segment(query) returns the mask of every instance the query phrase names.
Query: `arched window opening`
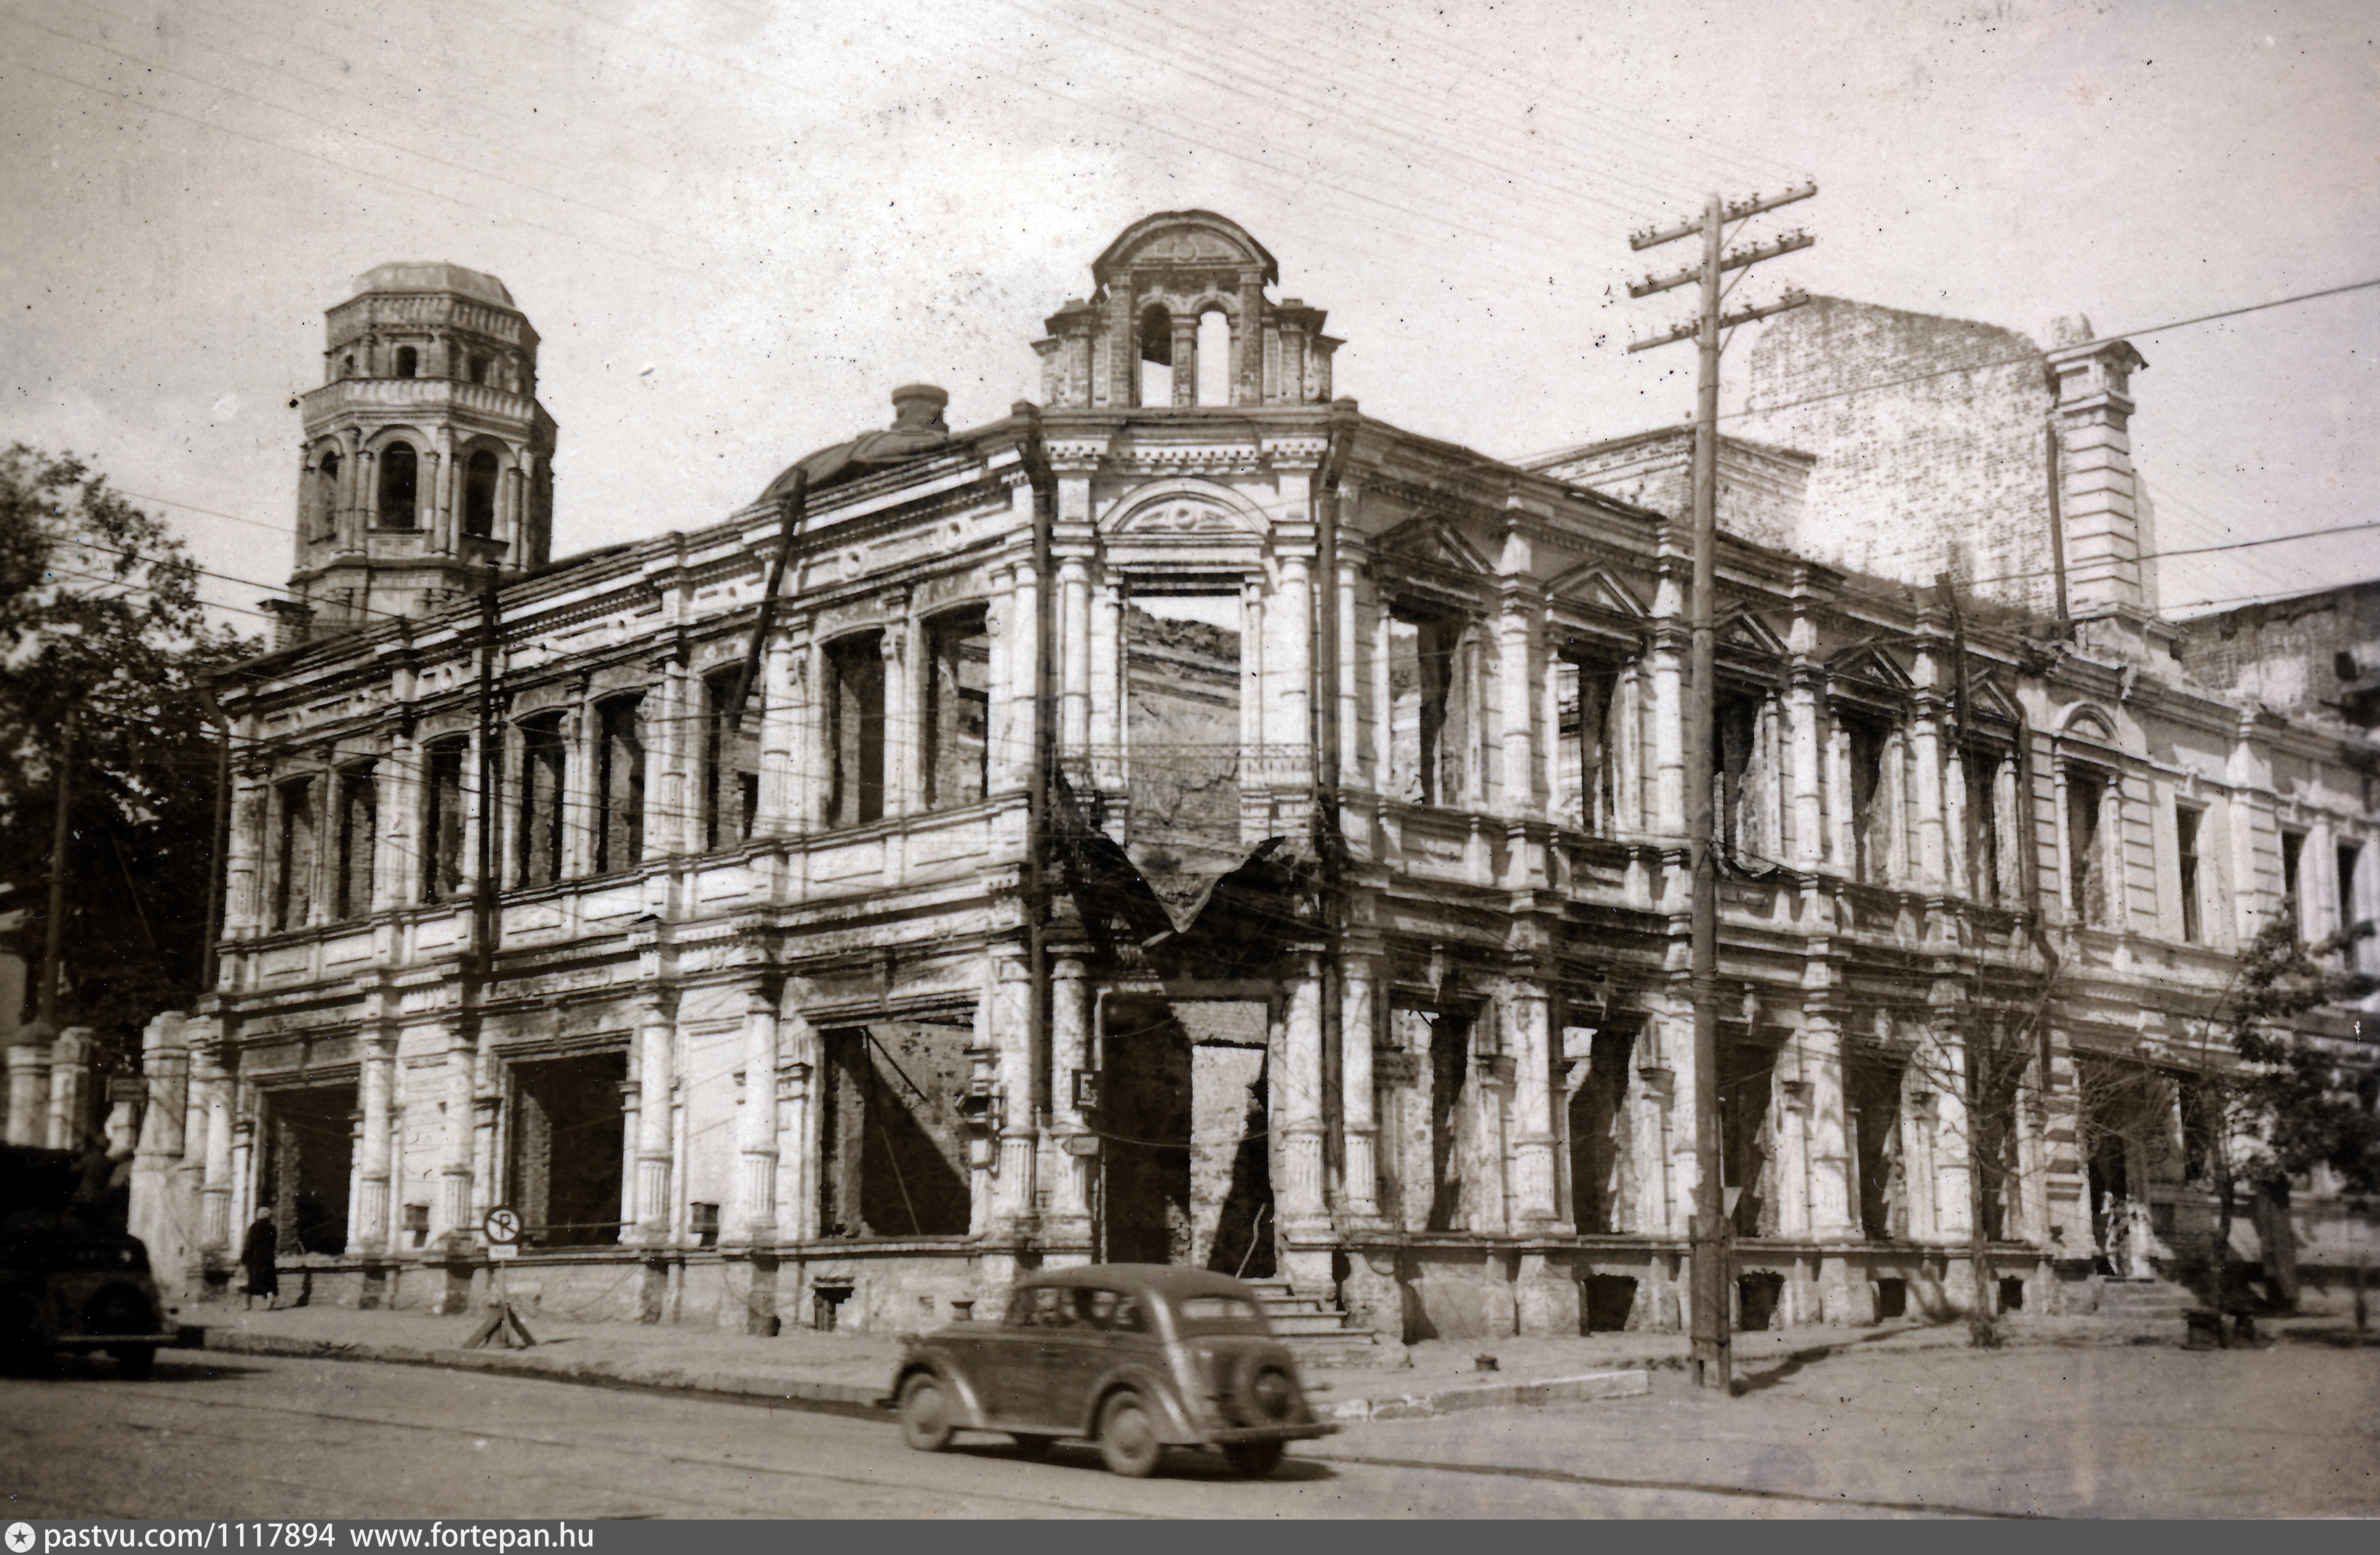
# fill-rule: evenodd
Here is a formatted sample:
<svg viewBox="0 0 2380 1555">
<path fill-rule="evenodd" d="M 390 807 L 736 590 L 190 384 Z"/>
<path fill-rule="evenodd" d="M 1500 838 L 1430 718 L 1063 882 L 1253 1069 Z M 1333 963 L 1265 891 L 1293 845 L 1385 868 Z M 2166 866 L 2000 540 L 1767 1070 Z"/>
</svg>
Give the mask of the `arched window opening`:
<svg viewBox="0 0 2380 1555">
<path fill-rule="evenodd" d="M 332 538 L 336 529 L 341 458 L 335 452 L 322 456 L 313 480 L 312 504 L 312 534 L 319 539 Z"/>
<path fill-rule="evenodd" d="M 400 346 L 395 353 L 395 376 L 402 379 L 410 379 L 417 376 L 419 360 L 417 349 L 411 346 Z"/>
<path fill-rule="evenodd" d="M 499 470 L 497 458 L 491 451 L 480 449 L 472 454 L 466 468 L 463 529 L 467 536 L 484 538 L 492 537 Z"/>
<path fill-rule="evenodd" d="M 380 456 L 377 510 L 381 528 L 408 529 L 417 528 L 417 456 L 409 444 L 400 442 L 391 443 Z"/>
<path fill-rule="evenodd" d="M 1139 405 L 1148 407 L 1169 407 L 1172 402 L 1172 337 L 1171 315 L 1161 304 L 1152 304 L 1143 314 L 1140 324 L 1140 352 Z"/>
<path fill-rule="evenodd" d="M 484 355 L 477 355 L 469 358 L 468 370 L 468 378 L 471 383 L 484 384 L 489 381 L 490 358 Z"/>
<path fill-rule="evenodd" d="M 1196 339 L 1196 403 L 1203 407 L 1220 407 L 1232 404 L 1231 322 L 1219 308 L 1205 312 L 1199 320 Z"/>
<path fill-rule="evenodd" d="M 350 378 L 356 375 L 357 362 L 356 358 L 353 353 L 349 353 L 345 356 L 343 362 L 342 376 Z"/>
</svg>

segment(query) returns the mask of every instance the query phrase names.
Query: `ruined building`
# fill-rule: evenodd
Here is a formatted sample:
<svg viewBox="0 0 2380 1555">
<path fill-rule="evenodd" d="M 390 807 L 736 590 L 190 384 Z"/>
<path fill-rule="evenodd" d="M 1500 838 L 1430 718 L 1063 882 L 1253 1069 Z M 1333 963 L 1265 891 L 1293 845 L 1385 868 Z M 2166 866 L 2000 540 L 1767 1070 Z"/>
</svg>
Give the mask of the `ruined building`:
<svg viewBox="0 0 2380 1555">
<path fill-rule="evenodd" d="M 244 1221 L 262 1206 L 317 1298 L 451 1306 L 486 1266 L 485 1213 L 510 1206 L 528 1228 L 507 1282 L 519 1299 L 631 1318 L 907 1327 L 994 1306 L 1018 1267 L 1099 1258 L 1180 1262 L 1285 1281 L 1394 1337 L 1677 1325 L 1694 1169 L 1683 852 L 1685 533 L 1647 442 L 1603 444 L 1527 469 L 1372 420 L 1335 392 L 1323 310 L 1275 298 L 1275 261 L 1231 221 L 1173 212 L 1132 225 L 1047 324 L 1041 404 L 952 431 L 938 389 L 896 389 L 892 427 L 808 456 L 720 522 L 546 565 L 553 427 L 534 401 L 536 335 L 494 279 L 448 266 L 387 265 L 332 313 L 329 382 L 310 397 L 286 640 L 224 684 L 239 746 L 220 987 L 150 1031 L 136 1218 L 162 1266 L 220 1282 Z M 2204 1151 L 2186 1098 L 2235 949 L 2277 910 L 2326 922 L 2374 891 L 2365 769 L 2340 732 L 2190 687 L 2125 565 L 2075 573 L 2071 611 L 2133 623 L 2103 644 L 1747 536 L 1818 533 L 1825 455 L 1742 441 L 1718 577 L 1723 1155 L 1742 1319 L 1851 1322 L 1967 1302 L 1975 1244 L 1992 1303 L 2055 1306 L 2190 1233 Z M 2025 383 L 2067 432 L 2065 513 L 2137 531 L 2123 464 L 2129 346 L 2054 351 Z"/>
</svg>

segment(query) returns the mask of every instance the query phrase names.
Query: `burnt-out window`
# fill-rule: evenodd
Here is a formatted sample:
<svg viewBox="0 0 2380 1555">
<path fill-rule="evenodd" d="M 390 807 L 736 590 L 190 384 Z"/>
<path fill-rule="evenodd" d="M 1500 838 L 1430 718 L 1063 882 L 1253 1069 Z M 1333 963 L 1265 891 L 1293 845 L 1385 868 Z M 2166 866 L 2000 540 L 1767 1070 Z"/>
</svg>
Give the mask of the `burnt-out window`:
<svg viewBox="0 0 2380 1555">
<path fill-rule="evenodd" d="M 645 768 L 641 694 L 612 698 L 599 704 L 596 711 L 598 732 L 594 869 L 600 874 L 632 869 L 641 858 L 644 832 Z"/>
<path fill-rule="evenodd" d="M 274 794 L 276 836 L 275 865 L 271 895 L 271 923 L 275 930 L 304 926 L 310 914 L 316 865 L 318 826 L 314 802 L 315 780 L 302 776 L 277 784 Z"/>
<path fill-rule="evenodd" d="M 335 453 L 326 453 L 321 459 L 309 487 L 310 533 L 320 540 L 335 536 L 338 516 L 341 456 Z"/>
<path fill-rule="evenodd" d="M 257 1205 L 274 1219 L 280 1257 L 306 1254 L 340 1254 L 347 1251 L 347 1216 L 353 1160 L 354 1121 L 358 1106 L 358 1087 L 351 1085 L 269 1089 L 259 1099 Z"/>
<path fill-rule="evenodd" d="M 485 354 L 469 356 L 468 366 L 468 381 L 479 385 L 488 383 L 491 365 L 490 359 Z"/>
<path fill-rule="evenodd" d="M 338 805 L 334 916 L 341 919 L 362 916 L 371 909 L 374 886 L 375 854 L 378 835 L 376 779 L 372 764 L 362 763 L 344 769 L 336 776 Z"/>
<path fill-rule="evenodd" d="M 509 1067 L 513 1117 L 509 1133 L 511 1200 L 525 1224 L 532 1246 L 608 1245 L 618 1241 L 625 1136 L 622 1087 L 627 1077 L 625 1053 L 614 1051 L 514 1063 Z"/>
<path fill-rule="evenodd" d="M 1439 806 L 1456 802 L 1463 793 L 1469 714 L 1467 700 L 1468 659 L 1463 617 L 1420 606 L 1399 605 L 1391 611 L 1390 628 L 1390 677 L 1391 736 L 1390 793 L 1396 797 L 1422 805 Z"/>
<path fill-rule="evenodd" d="M 1999 818 L 1998 812 L 1998 759 L 1995 752 L 1972 747 L 1963 752 L 1965 792 L 1964 824 L 1972 900 L 1996 906 L 2001 903 Z"/>
<path fill-rule="evenodd" d="M 1723 689 L 1714 700 L 1715 748 L 1713 753 L 1714 812 L 1718 840 L 1726 855 L 1732 857 L 1757 856 L 1767 842 L 1758 827 L 1767 764 L 1760 759 L 1762 699 L 1755 692 Z"/>
<path fill-rule="evenodd" d="M 463 500 L 463 532 L 468 536 L 486 538 L 493 534 L 497 491 L 500 478 L 499 464 L 494 453 L 483 448 L 473 452 L 465 465 Z"/>
<path fill-rule="evenodd" d="M 423 833 L 423 900 L 433 903 L 450 900 L 460 894 L 464 885 L 464 844 L 466 819 L 464 777 L 468 747 L 467 739 L 457 736 L 433 742 L 426 748 L 424 769 L 425 813 Z"/>
<path fill-rule="evenodd" d="M 830 1233 L 892 1237 L 964 1235 L 969 1230 L 970 1206 L 965 1154 L 966 1123 L 955 1106 L 973 1067 L 966 1052 L 973 1035 L 968 1026 L 887 1022 L 822 1033 L 824 1083 L 820 1118 L 820 1226 Z"/>
<path fill-rule="evenodd" d="M 395 351 L 395 376 L 401 379 L 413 379 L 419 374 L 419 354 L 415 346 L 399 346 Z"/>
<path fill-rule="evenodd" d="M 1860 1051 L 1848 1056 L 1844 1071 L 1845 1104 L 1851 1124 L 1851 1143 L 1857 1180 L 1858 1219 L 1863 1234 L 1873 1240 L 1888 1240 L 1907 1234 L 1907 1187 L 1902 1153 L 1902 1094 L 1906 1065 L 1882 1052 Z"/>
<path fill-rule="evenodd" d="M 2285 830 L 2280 834 L 2282 879 L 2280 912 L 2294 927 L 2301 924 L 2301 898 L 2302 856 L 2306 836 L 2302 832 Z"/>
<path fill-rule="evenodd" d="M 1614 1233 L 1628 1230 L 1626 1204 L 1630 1159 L 1626 1101 L 1633 1033 L 1605 1029 L 1592 1033 L 1586 1075 L 1572 1093 L 1567 1116 L 1574 1225 L 1581 1234 Z"/>
<path fill-rule="evenodd" d="M 706 852 L 730 847 L 752 835 L 759 794 L 759 727 L 762 713 L 757 676 L 734 723 L 729 721 L 744 670 L 740 663 L 713 673 L 704 679 L 706 719 L 700 793 L 703 843 Z"/>
<path fill-rule="evenodd" d="M 410 529 L 417 527 L 418 492 L 418 457 L 410 444 L 395 441 L 380 452 L 377 500 L 378 523 L 385 528 Z"/>
<path fill-rule="evenodd" d="M 1888 738 L 1885 724 L 1866 718 L 1847 717 L 1842 720 L 1849 765 L 1847 803 L 1851 834 L 1852 876 L 1862 882 L 1883 883 L 1889 878 L 1890 791 L 1886 771 Z"/>
<path fill-rule="evenodd" d="M 1576 784 L 1576 817 L 1579 829 L 1596 836 L 1612 836 L 1617 832 L 1619 668 L 1592 662 L 1565 663 L 1560 672 L 1558 699 L 1559 735 L 1564 784 Z"/>
<path fill-rule="evenodd" d="M 980 801 L 986 792 L 990 697 L 990 639 L 986 608 L 978 606 L 940 616 L 927 625 L 929 662 L 926 718 L 927 759 L 925 765 L 926 802 L 930 808 L 948 808 Z"/>
<path fill-rule="evenodd" d="M 1721 1140 L 1722 1184 L 1736 1192 L 1730 1218 L 1738 1235 L 1749 1237 L 1774 1235 L 1778 1228 L 1778 1185 L 1775 1180 L 1776 1144 L 1771 1102 L 1779 1050 L 1761 1043 L 1720 1041 L 1718 1082 Z"/>
<path fill-rule="evenodd" d="M 2102 814 L 2107 789 L 2105 782 L 2098 774 L 2070 767 L 2067 776 L 2067 822 L 2070 859 L 2070 890 L 2077 920 L 2086 926 L 2103 927 L 2109 921 L 2108 880 L 2102 827 Z"/>
<path fill-rule="evenodd" d="M 828 686 L 827 724 L 830 765 L 827 818 L 829 825 L 846 826 L 873 822 L 883 816 L 885 685 L 880 632 L 866 632 L 829 644 L 825 654 Z"/>
<path fill-rule="evenodd" d="M 560 878 L 564 855 L 565 776 L 567 769 L 567 749 L 561 711 L 528 719 L 521 725 L 522 768 L 518 823 L 519 883 L 525 887 L 549 884 Z"/>
<path fill-rule="evenodd" d="M 2182 941 L 2197 943 L 2203 940 L 2201 893 L 2201 832 L 2204 811 L 2197 808 L 2178 805 L 2176 814 L 2179 869 L 2180 913 Z"/>
<path fill-rule="evenodd" d="M 2353 843 L 2340 843 L 2336 852 L 2338 917 L 2337 928 L 2341 933 L 2350 929 L 2357 920 L 2356 886 L 2360 862 L 2361 848 Z"/>
</svg>

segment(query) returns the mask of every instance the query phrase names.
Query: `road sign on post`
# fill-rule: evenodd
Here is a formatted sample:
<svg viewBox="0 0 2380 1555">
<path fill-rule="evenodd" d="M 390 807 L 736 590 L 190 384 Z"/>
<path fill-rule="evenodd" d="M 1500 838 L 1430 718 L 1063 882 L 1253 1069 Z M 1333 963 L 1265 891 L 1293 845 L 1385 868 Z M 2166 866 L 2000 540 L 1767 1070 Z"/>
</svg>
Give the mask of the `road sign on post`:
<svg viewBox="0 0 2380 1555">
<path fill-rule="evenodd" d="M 487 1315 L 460 1348 L 477 1348 L 493 1342 L 502 1348 L 529 1347 L 538 1343 L 511 1305 L 504 1282 L 504 1261 L 516 1255 L 525 1226 L 518 1211 L 502 1205 L 487 1211 L 481 1229 L 492 1254 L 491 1292 Z"/>
</svg>

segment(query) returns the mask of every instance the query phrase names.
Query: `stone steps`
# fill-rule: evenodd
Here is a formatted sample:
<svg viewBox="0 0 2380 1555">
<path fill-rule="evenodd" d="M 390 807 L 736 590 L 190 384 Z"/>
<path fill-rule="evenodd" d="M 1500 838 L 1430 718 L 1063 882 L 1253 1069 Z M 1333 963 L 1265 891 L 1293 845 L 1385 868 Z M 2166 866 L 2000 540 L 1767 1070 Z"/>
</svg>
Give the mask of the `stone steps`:
<svg viewBox="0 0 2380 1555">
<path fill-rule="evenodd" d="M 2101 1282 L 2098 1316 L 2131 1320 L 2179 1319 L 2202 1305 L 2189 1290 L 2158 1278 L 2140 1279 L 2107 1279 Z"/>
<path fill-rule="evenodd" d="M 1377 1349 L 1382 1342 L 1375 1330 L 1355 1326 L 1347 1315 L 1320 1297 L 1297 1294 L 1284 1279 L 1247 1281 L 1257 1290 L 1272 1330 L 1304 1360 L 1345 1360 Z"/>
</svg>

